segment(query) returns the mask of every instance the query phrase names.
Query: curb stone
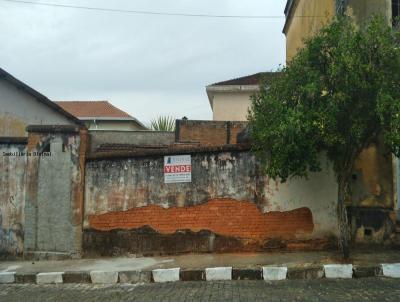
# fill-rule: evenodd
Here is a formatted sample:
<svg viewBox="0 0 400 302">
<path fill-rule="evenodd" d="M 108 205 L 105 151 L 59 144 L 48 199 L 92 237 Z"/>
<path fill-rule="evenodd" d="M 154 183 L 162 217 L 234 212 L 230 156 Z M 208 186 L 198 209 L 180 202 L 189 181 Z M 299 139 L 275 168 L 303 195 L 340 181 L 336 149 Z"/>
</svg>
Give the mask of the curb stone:
<svg viewBox="0 0 400 302">
<path fill-rule="evenodd" d="M 121 271 L 123 272 L 119 272 L 119 282 L 122 283 L 134 284 L 139 283 L 150 283 L 152 280 L 152 272 L 150 271 Z"/>
<path fill-rule="evenodd" d="M 0 284 L 4 284 L 13 283 L 15 282 L 15 272 L 0 272 Z"/>
<path fill-rule="evenodd" d="M 322 266 L 318 266 L 316 267 L 292 268 L 288 268 L 288 272 L 287 277 L 289 279 L 304 279 L 308 280 L 313 279 L 320 279 L 324 277 L 324 270 Z"/>
<path fill-rule="evenodd" d="M 15 283 L 22 284 L 32 284 L 36 283 L 36 273 L 16 273 L 15 278 Z"/>
<path fill-rule="evenodd" d="M 393 278 L 400 278 L 400 263 L 395 263 L 397 264 L 381 264 L 383 276 Z"/>
<path fill-rule="evenodd" d="M 202 269 L 195 269 L 181 270 L 180 268 L 170 269 L 162 269 L 150 271 L 122 271 L 118 272 L 106 271 L 76 271 L 44 273 L 26 273 L 0 272 L 0 283 L 33 283 L 44 284 L 67 283 L 99 283 L 103 284 L 128 283 L 132 284 L 141 283 L 183 281 L 211 281 L 234 280 L 261 280 L 274 281 L 288 279 L 306 279 L 304 280 L 327 278 L 357 278 L 380 277 L 400 278 L 400 263 L 393 264 L 369 265 L 353 265 L 329 264 L 321 266 L 291 267 L 278 267 L 268 266 L 256 268 L 247 268 L 217 267 Z"/>
<path fill-rule="evenodd" d="M 206 268 L 205 271 L 206 277 L 206 281 L 219 281 L 232 280 L 232 267 L 216 267 L 212 268 Z"/>
<path fill-rule="evenodd" d="M 232 280 L 262 280 L 262 269 L 237 269 L 233 268 L 232 275 Z"/>
<path fill-rule="evenodd" d="M 118 282 L 118 272 L 110 271 L 91 271 L 90 274 L 91 279 L 92 283 L 101 284 L 113 284 Z"/>
<path fill-rule="evenodd" d="M 154 282 L 158 283 L 171 282 L 175 282 L 180 280 L 179 274 L 180 270 L 180 268 L 173 268 L 169 269 L 156 269 L 152 271 L 152 274 Z"/>
<path fill-rule="evenodd" d="M 325 277 L 331 279 L 348 279 L 352 278 L 353 274 L 353 268 L 352 264 L 327 264 L 329 265 L 324 265 L 324 267 Z"/>
<path fill-rule="evenodd" d="M 276 281 L 285 280 L 287 277 L 288 268 L 286 267 L 277 267 L 267 266 L 262 268 L 263 272 L 263 279 L 267 281 Z"/>
<path fill-rule="evenodd" d="M 180 280 L 183 281 L 206 281 L 205 272 L 205 270 L 181 270 L 180 273 Z"/>
<path fill-rule="evenodd" d="M 63 276 L 64 272 L 51 272 L 49 273 L 38 273 L 36 276 L 36 283 L 39 284 L 54 284 L 63 283 Z"/>
<path fill-rule="evenodd" d="M 91 277 L 89 272 L 81 271 L 74 272 L 76 271 L 72 272 L 65 272 L 63 276 L 63 282 L 66 283 L 91 283 Z"/>
<path fill-rule="evenodd" d="M 353 277 L 356 278 L 364 278 L 373 277 L 382 276 L 382 267 L 380 266 L 359 266 L 357 265 L 353 267 Z"/>
</svg>

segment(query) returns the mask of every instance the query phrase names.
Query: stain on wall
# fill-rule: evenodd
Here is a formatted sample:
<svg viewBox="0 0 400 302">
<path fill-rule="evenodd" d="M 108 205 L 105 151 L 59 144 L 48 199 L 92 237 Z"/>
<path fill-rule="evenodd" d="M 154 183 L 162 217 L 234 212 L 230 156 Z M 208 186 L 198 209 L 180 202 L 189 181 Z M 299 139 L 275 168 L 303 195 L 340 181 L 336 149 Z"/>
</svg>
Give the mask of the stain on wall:
<svg viewBox="0 0 400 302">
<path fill-rule="evenodd" d="M 393 208 L 393 182 L 392 159 L 391 153 L 385 149 L 382 143 L 378 144 L 372 144 L 362 152 L 356 162 L 352 180 L 351 191 L 352 196 L 349 205 L 353 206 L 374 207 Z"/>
<path fill-rule="evenodd" d="M 24 218 L 25 190 L 26 157 L 24 154 L 26 151 L 26 143 L 20 142 L 13 142 L 10 140 L 7 142 L 0 142 L 0 258 L 14 258 L 22 255 L 23 251 L 24 229 Z"/>
</svg>

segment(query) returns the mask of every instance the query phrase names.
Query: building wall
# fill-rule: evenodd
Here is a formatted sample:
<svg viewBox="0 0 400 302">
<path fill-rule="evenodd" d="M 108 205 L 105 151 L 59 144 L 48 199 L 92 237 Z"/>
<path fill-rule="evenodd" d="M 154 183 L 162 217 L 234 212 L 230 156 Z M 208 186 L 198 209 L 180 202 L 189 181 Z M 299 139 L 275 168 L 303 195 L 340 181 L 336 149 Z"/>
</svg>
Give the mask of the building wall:
<svg viewBox="0 0 400 302">
<path fill-rule="evenodd" d="M 389 23 L 391 21 L 392 11 L 391 0 L 362 0 L 364 1 L 356 0 L 348 0 L 347 13 L 355 19 L 356 24 L 361 25 L 366 22 L 367 22 L 369 18 L 373 15 L 381 15 L 386 17 Z"/>
<path fill-rule="evenodd" d="M 192 153 L 192 183 L 165 184 L 163 177 L 163 156 L 92 160 L 87 162 L 85 188 L 84 249 L 87 255 L 106 255 L 129 253 L 162 253 L 250 251 L 309 249 L 319 249 L 328 247 L 337 233 L 336 222 L 336 205 L 337 189 L 333 173 L 329 170 L 311 175 L 310 180 L 295 180 L 285 184 L 278 183 L 260 175 L 253 155 L 248 151 L 214 152 Z"/>
<path fill-rule="evenodd" d="M 251 104 L 250 96 L 255 92 L 215 92 L 214 94 L 212 107 L 213 111 L 213 120 L 218 121 L 247 121 L 248 110 Z"/>
<path fill-rule="evenodd" d="M 286 37 L 286 61 L 289 62 L 304 45 L 304 40 L 310 37 L 319 31 L 323 26 L 328 24 L 332 18 L 336 15 L 336 0 L 294 0 L 293 10 L 287 21 L 284 30 Z M 365 23 L 372 15 L 377 14 L 385 16 L 389 23 L 392 15 L 391 0 L 347 0 L 347 8 L 346 13 L 354 18 L 356 24 L 361 25 Z"/>
<path fill-rule="evenodd" d="M 284 32 L 286 36 L 286 61 L 289 62 L 294 57 L 298 50 L 304 46 L 303 41 L 319 31 L 324 25 L 328 23 L 335 14 L 335 0 L 294 0 L 294 4 L 291 16 L 289 18 L 285 27 Z"/>
<path fill-rule="evenodd" d="M 54 111 L 28 94 L 5 81 L 0 79 L 0 136 L 8 136 L 12 137 L 27 136 L 25 129 L 27 125 L 47 125 L 51 124 L 58 125 L 73 125 L 73 122 L 72 122 L 62 115 Z"/>
<path fill-rule="evenodd" d="M 26 163 L 27 157 L 23 155 L 26 150 L 26 144 L 9 142 L 5 143 L 1 142 L 0 145 L 0 259 L 17 257 L 22 255 L 23 251 L 24 225 L 25 184 L 26 170 Z"/>
</svg>

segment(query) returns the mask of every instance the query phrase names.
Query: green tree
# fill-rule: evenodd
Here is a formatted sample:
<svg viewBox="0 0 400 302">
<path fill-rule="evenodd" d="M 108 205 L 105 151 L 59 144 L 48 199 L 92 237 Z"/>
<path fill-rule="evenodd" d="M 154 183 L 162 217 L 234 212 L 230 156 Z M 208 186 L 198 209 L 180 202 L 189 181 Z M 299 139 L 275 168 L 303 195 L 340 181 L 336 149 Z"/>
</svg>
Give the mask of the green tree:
<svg viewBox="0 0 400 302">
<path fill-rule="evenodd" d="M 261 85 L 259 94 L 253 96 L 252 105 L 249 115 L 251 137 L 254 143 L 253 149 L 266 174 L 283 182 L 293 177 L 306 177 L 309 173 L 321 170 L 321 152 L 325 153 L 332 162 L 338 184 L 338 210 L 339 246 L 345 259 L 349 257 L 349 244 L 350 236 L 345 205 L 345 201 L 350 197 L 349 186 L 355 161 L 363 149 L 375 141 L 382 140 L 396 156 L 400 156 L 400 55 L 398 31 L 390 27 L 382 17 L 375 17 L 360 29 L 354 26 L 350 17 L 339 17 L 306 42 L 305 46 L 289 64 L 282 71 L 282 75 L 268 87 Z"/>
<path fill-rule="evenodd" d="M 169 116 L 160 116 L 155 119 L 151 120 L 150 125 L 150 129 L 156 131 L 174 131 L 175 129 L 175 120 L 173 117 Z"/>
</svg>

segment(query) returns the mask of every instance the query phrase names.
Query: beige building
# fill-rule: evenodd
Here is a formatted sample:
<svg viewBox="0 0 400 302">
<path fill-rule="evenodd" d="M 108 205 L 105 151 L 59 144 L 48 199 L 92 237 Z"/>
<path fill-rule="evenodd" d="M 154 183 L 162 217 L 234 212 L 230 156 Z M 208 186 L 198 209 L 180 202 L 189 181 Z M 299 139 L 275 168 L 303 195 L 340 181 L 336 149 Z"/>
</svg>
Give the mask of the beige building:
<svg viewBox="0 0 400 302">
<path fill-rule="evenodd" d="M 367 20 L 371 16 L 375 14 L 384 15 L 389 20 L 399 15 L 400 4 L 400 0 L 288 0 L 285 9 L 286 21 L 282 32 L 286 35 L 286 58 L 289 62 L 297 52 L 304 44 L 304 40 L 316 33 L 335 16 L 344 12 L 354 18 L 357 24 L 361 24 Z"/>
<path fill-rule="evenodd" d="M 0 137 L 23 137 L 27 136 L 26 127 L 29 125 L 79 125 L 83 124 L 79 120 L 46 97 L 13 76 L 4 70 L 0 68 Z"/>
<path fill-rule="evenodd" d="M 255 93 L 259 91 L 259 84 L 261 80 L 269 81 L 276 77 L 278 73 L 272 72 L 263 72 L 259 73 L 234 79 L 216 83 L 206 87 L 208 97 L 213 113 L 213 120 L 218 121 L 247 121 L 248 110 L 251 104 L 251 96 Z"/>
<path fill-rule="evenodd" d="M 138 120 L 127 113 L 114 106 L 107 101 L 57 101 L 56 103 L 65 110 L 83 122 L 89 130 L 110 130 L 123 131 L 146 130 L 148 129 Z"/>
</svg>

